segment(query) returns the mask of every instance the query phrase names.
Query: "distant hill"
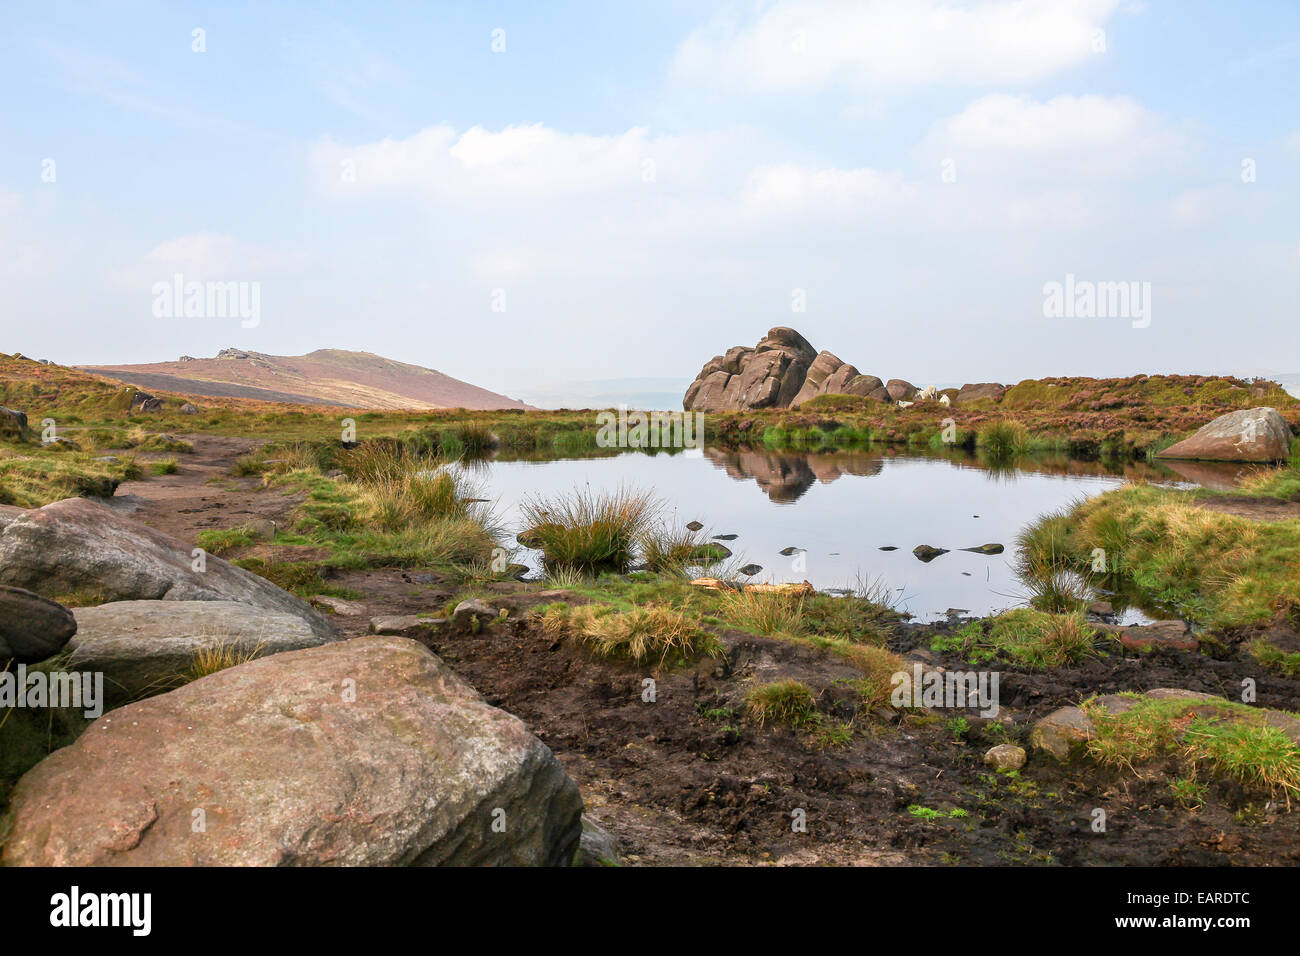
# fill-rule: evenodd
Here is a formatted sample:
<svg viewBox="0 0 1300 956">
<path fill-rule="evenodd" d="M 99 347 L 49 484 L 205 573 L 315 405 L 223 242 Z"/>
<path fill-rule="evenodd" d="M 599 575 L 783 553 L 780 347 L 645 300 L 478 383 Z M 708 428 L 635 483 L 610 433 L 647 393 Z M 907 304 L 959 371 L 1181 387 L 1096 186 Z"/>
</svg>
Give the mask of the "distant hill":
<svg viewBox="0 0 1300 956">
<path fill-rule="evenodd" d="M 231 348 L 222 350 L 215 358 L 180 357 L 179 361 L 133 365 L 83 366 L 85 370 L 144 388 L 206 396 L 244 398 L 287 403 L 331 405 L 372 409 L 466 408 L 475 410 L 528 408 L 532 406 L 426 368 L 399 362 L 369 353 L 324 348 L 301 356 L 277 356 Z"/>
</svg>

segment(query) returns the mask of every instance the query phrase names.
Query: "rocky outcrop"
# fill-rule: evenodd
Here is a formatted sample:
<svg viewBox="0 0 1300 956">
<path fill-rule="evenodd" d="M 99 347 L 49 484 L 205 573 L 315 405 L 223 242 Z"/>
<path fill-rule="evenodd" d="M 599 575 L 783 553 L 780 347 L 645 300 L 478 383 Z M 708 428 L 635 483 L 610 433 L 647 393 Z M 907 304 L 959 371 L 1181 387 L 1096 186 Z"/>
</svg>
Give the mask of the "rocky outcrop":
<svg viewBox="0 0 1300 956">
<path fill-rule="evenodd" d="M 958 390 L 954 400 L 958 404 L 964 404 L 983 400 L 1000 401 L 1007 387 L 997 383 L 979 383 L 971 384 L 967 383 Z"/>
<path fill-rule="evenodd" d="M 77 631 L 77 623 L 72 612 L 62 605 L 24 589 L 0 585 L 0 670 L 9 662 L 28 664 L 40 662 L 59 652 Z"/>
<path fill-rule="evenodd" d="M 194 555 L 190 548 L 161 533 L 127 518 L 103 504 L 85 498 L 72 498 L 27 511 L 10 521 L 0 534 L 0 584 L 54 593 L 90 590 L 108 601 L 141 600 L 191 601 L 233 601 L 295 616 L 306 622 L 317 635 L 327 640 L 338 636 L 333 626 L 319 611 L 264 579 L 211 554 Z"/>
<path fill-rule="evenodd" d="M 12 793 L 10 830 L 0 861 L 9 865 L 239 866 L 340 865 L 564 865 L 573 859 L 582 832 L 580 792 L 552 754 L 518 719 L 488 704 L 426 648 L 402 638 L 366 637 L 267 657 L 213 674 L 171 692 L 109 712 L 88 728 L 75 743 L 56 751 L 23 776 Z"/>
<path fill-rule="evenodd" d="M 918 389 L 913 385 L 905 380 L 897 379 L 891 379 L 886 383 L 885 388 L 890 398 L 894 401 L 910 401 L 917 395 Z"/>
<path fill-rule="evenodd" d="M 817 355 L 816 350 L 795 330 L 785 327 L 775 327 L 752 349 L 736 347 L 708 362 L 686 392 L 684 408 L 703 411 L 742 410 L 789 406 L 802 387 L 805 378 Z"/>
<path fill-rule="evenodd" d="M 960 389 L 939 390 L 932 385 L 923 391 L 904 379 L 891 379 L 886 383 L 876 376 L 861 374 L 858 368 L 826 350 L 818 352 L 796 331 L 786 327 L 776 327 L 754 348 L 736 346 L 708 361 L 684 394 L 684 409 L 708 412 L 755 410 L 769 408 L 797 408 L 821 396 L 835 394 L 857 396 L 890 403 L 939 400 L 945 404 L 986 400 L 999 401 L 1006 388 L 998 383 L 967 384 Z"/>
<path fill-rule="evenodd" d="M 848 394 L 847 390 L 849 383 L 859 378 L 863 378 L 855 366 L 843 362 L 830 352 L 822 350 L 809 368 L 802 386 L 791 403 L 791 407 L 796 407 L 822 394 Z"/>
<path fill-rule="evenodd" d="M 1229 461 L 1266 462 L 1286 460 L 1290 455 L 1291 429 L 1277 410 L 1269 406 L 1227 413 L 1206 425 L 1187 438 L 1157 454 L 1159 458 Z"/>
<path fill-rule="evenodd" d="M 104 673 L 106 699 L 110 707 L 168 691 L 188 681 L 199 664 L 220 661 L 233 664 L 282 652 L 316 646 L 326 642 L 301 617 L 228 601 L 119 601 L 75 610 L 76 635 L 68 642 L 71 669 Z"/>
</svg>

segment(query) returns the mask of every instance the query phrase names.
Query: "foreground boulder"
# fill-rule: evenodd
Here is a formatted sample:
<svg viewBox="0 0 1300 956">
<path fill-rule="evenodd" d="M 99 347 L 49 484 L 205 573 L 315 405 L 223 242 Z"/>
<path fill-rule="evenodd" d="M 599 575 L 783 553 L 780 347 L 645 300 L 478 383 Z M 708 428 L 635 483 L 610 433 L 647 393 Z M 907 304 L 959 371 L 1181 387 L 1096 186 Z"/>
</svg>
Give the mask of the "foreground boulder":
<svg viewBox="0 0 1300 956">
<path fill-rule="evenodd" d="M 71 653 L 69 669 L 104 672 L 106 701 L 112 706 L 168 691 L 187 681 L 198 670 L 209 669 L 221 661 L 228 665 L 287 651 L 317 646 L 325 642 L 301 617 L 228 601 L 124 601 L 75 610 L 76 635 L 67 643 Z"/>
<path fill-rule="evenodd" d="M 21 778 L 11 797 L 11 831 L 0 859 L 6 865 L 563 865 L 572 859 L 581 835 L 582 802 L 576 786 L 549 751 L 518 719 L 487 704 L 428 650 L 406 639 L 367 637 L 267 657 L 211 675 L 174 691 L 110 712 L 91 725 L 74 744 L 56 751 Z"/>
<path fill-rule="evenodd" d="M 57 593 L 90 590 L 105 600 L 234 601 L 300 617 L 323 639 L 337 638 L 337 630 L 321 613 L 268 581 L 215 556 L 202 554 L 199 561 L 183 543 L 123 516 L 107 506 L 88 499 L 72 498 L 28 511 L 9 521 L 0 534 L 0 584 Z"/>
<path fill-rule="evenodd" d="M 1231 461 L 1264 462 L 1282 461 L 1290 457 L 1290 428 L 1277 410 L 1269 406 L 1229 413 L 1215 419 L 1188 438 L 1158 453 L 1157 458 Z"/>
<path fill-rule="evenodd" d="M 10 661 L 26 664 L 37 663 L 59 652 L 77 631 L 77 622 L 72 612 L 62 605 L 24 589 L 0 585 L 0 670 Z"/>
</svg>

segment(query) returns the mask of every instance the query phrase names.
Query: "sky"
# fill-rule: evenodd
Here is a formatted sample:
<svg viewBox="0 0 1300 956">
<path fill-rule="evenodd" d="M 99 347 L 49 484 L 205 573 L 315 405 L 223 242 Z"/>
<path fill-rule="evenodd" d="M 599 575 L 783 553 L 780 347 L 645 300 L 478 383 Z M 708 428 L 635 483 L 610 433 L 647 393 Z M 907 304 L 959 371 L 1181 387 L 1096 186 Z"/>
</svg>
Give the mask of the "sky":
<svg viewBox="0 0 1300 956">
<path fill-rule="evenodd" d="M 690 380 L 710 357 L 785 324 L 869 374 L 926 384 L 1017 380 L 1045 375 L 1300 372 L 1300 3 L 1181 0 L 882 0 L 720 3 L 605 3 L 9 3 L 0 12 L 0 348 L 71 365 L 168 361 L 232 347 L 283 355 L 346 347 L 426 366 L 512 396 L 561 403 L 566 381 L 613 395 L 620 379 Z M 233 282 L 257 291 L 257 320 L 158 306 L 177 274 L 187 283 Z M 1051 310 L 1048 288 L 1134 282 L 1130 308 Z"/>
</svg>

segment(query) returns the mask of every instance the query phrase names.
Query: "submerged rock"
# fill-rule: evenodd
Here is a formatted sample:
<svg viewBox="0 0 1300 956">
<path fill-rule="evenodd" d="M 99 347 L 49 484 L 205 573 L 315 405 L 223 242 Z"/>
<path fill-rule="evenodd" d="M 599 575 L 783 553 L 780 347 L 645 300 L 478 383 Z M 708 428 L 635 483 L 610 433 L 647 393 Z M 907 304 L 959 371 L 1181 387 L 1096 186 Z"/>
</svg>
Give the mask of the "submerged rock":
<svg viewBox="0 0 1300 956">
<path fill-rule="evenodd" d="M 578 789 L 549 750 L 517 718 L 489 705 L 427 649 L 407 639 L 367 637 L 279 654 L 225 670 L 165 694 L 109 712 L 89 727 L 76 742 L 51 754 L 17 782 L 10 805 L 11 827 L 0 861 L 7 865 L 72 866 L 567 865 L 580 841 L 582 804 Z"/>
<path fill-rule="evenodd" d="M 745 565 L 738 570 L 738 573 L 748 576 L 751 576 L 757 574 L 763 570 L 761 565 L 751 563 Z"/>
<path fill-rule="evenodd" d="M 992 555 L 999 554 L 1004 552 L 1004 546 L 999 543 L 987 543 L 979 546 L 961 549 L 963 551 L 988 555 Z"/>
<path fill-rule="evenodd" d="M 913 554 L 921 561 L 927 563 L 941 555 L 948 553 L 947 549 L 933 547 L 927 544 L 917 545 L 913 550 Z"/>
</svg>

